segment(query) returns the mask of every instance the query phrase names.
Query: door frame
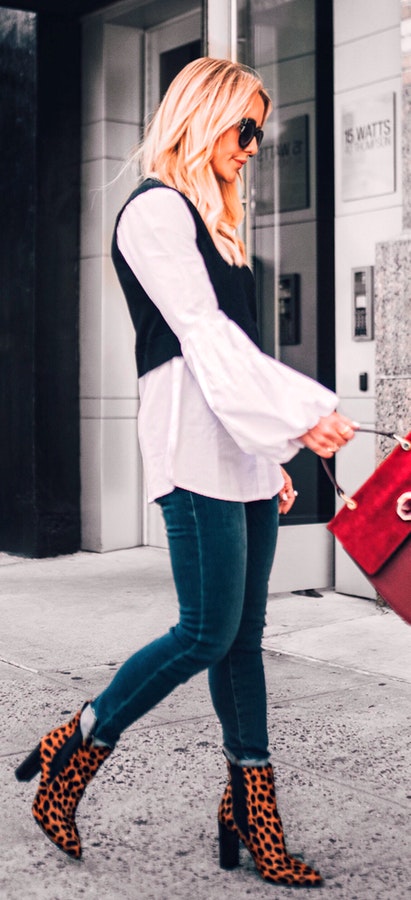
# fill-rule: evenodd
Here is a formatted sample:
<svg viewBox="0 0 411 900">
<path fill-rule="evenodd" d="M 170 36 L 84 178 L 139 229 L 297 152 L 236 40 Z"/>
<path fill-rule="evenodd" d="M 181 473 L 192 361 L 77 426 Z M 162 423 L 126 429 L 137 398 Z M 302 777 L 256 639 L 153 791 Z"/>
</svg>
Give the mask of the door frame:
<svg viewBox="0 0 411 900">
<path fill-rule="evenodd" d="M 203 26 L 202 6 L 198 7 L 186 14 L 172 18 L 150 29 L 145 32 L 144 104 L 144 116 L 145 122 L 160 103 L 160 54 L 174 49 L 202 38 Z M 143 507 L 143 520 L 142 525 L 143 541 L 145 545 L 167 549 L 168 545 L 163 518 L 159 506 L 154 503 L 149 504 L 144 500 Z"/>
</svg>

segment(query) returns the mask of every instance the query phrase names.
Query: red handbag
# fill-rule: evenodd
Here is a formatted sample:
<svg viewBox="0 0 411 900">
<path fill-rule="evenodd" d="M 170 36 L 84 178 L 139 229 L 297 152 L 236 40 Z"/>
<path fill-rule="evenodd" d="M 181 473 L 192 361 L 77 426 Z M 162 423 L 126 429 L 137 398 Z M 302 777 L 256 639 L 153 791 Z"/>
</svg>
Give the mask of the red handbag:
<svg viewBox="0 0 411 900">
<path fill-rule="evenodd" d="M 394 438 L 399 444 L 385 459 L 366 482 L 356 492 L 352 498 L 346 496 L 333 477 L 325 460 L 322 462 L 338 493 L 346 504 L 327 525 L 328 530 L 335 536 L 387 604 L 407 622 L 411 624 L 411 451 L 411 432 L 404 439 L 393 433 L 377 432 Z"/>
</svg>

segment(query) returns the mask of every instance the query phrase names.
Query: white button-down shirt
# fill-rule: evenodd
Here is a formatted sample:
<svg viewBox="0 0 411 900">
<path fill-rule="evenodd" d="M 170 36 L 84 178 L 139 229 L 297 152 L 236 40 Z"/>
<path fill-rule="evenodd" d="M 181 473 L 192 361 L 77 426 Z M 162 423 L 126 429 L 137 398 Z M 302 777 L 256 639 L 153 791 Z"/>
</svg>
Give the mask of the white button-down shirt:
<svg viewBox="0 0 411 900">
<path fill-rule="evenodd" d="M 179 487 L 215 498 L 244 502 L 276 495 L 284 482 L 278 465 L 291 459 L 302 446 L 298 438 L 317 423 L 320 416 L 329 415 L 338 403 L 335 394 L 309 378 L 262 353 L 241 329 L 220 310 L 203 258 L 197 247 L 195 222 L 184 200 L 177 192 L 167 188 L 155 188 L 139 195 L 126 206 L 118 226 L 117 236 L 119 249 L 140 283 L 180 341 L 183 353 L 139 378 L 141 404 L 138 424 L 149 502 Z"/>
</svg>

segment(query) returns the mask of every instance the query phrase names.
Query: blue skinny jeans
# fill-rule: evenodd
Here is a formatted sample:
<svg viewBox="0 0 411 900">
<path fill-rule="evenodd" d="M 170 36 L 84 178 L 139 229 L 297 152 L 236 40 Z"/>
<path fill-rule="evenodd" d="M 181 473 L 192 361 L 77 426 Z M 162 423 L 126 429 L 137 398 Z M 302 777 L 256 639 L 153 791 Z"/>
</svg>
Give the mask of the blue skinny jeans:
<svg viewBox="0 0 411 900">
<path fill-rule="evenodd" d="M 208 669 L 211 698 L 222 727 L 225 752 L 229 759 L 240 764 L 253 762 L 262 764 L 268 760 L 268 740 L 266 720 L 266 694 L 261 642 L 265 618 L 268 582 L 274 556 L 278 526 L 277 498 L 246 503 L 214 499 L 177 488 L 158 500 L 164 515 L 180 612 L 179 622 L 165 634 L 131 656 L 120 668 L 107 688 L 91 703 L 98 722 L 94 735 L 113 747 L 123 731 L 157 704 L 177 686 L 202 670 Z"/>
</svg>

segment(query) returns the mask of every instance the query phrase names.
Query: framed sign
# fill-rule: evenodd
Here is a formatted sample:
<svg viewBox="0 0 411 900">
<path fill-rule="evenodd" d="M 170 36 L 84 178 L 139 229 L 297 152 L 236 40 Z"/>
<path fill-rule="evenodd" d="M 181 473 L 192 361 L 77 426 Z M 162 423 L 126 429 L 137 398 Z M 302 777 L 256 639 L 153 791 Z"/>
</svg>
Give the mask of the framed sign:
<svg viewBox="0 0 411 900">
<path fill-rule="evenodd" d="M 292 211 L 308 208 L 310 204 L 309 177 L 309 115 L 302 115 L 285 121 L 282 124 L 280 137 L 276 146 L 276 152 L 278 165 L 280 212 Z"/>
<path fill-rule="evenodd" d="M 275 209 L 275 189 L 276 171 L 278 179 L 278 212 L 285 212 L 309 208 L 310 202 L 309 177 L 309 115 L 303 115 L 281 122 L 279 137 L 267 143 L 263 143 L 256 160 L 256 215 L 272 214 Z"/>
<path fill-rule="evenodd" d="M 377 196 L 394 192 L 396 188 L 395 167 L 395 93 L 389 92 L 372 97 L 359 99 L 342 108 L 342 200 L 347 201 Z"/>
<path fill-rule="evenodd" d="M 275 205 L 275 147 L 273 143 L 263 143 L 256 158 L 255 211 L 257 215 L 270 215 L 274 213 Z"/>
</svg>

